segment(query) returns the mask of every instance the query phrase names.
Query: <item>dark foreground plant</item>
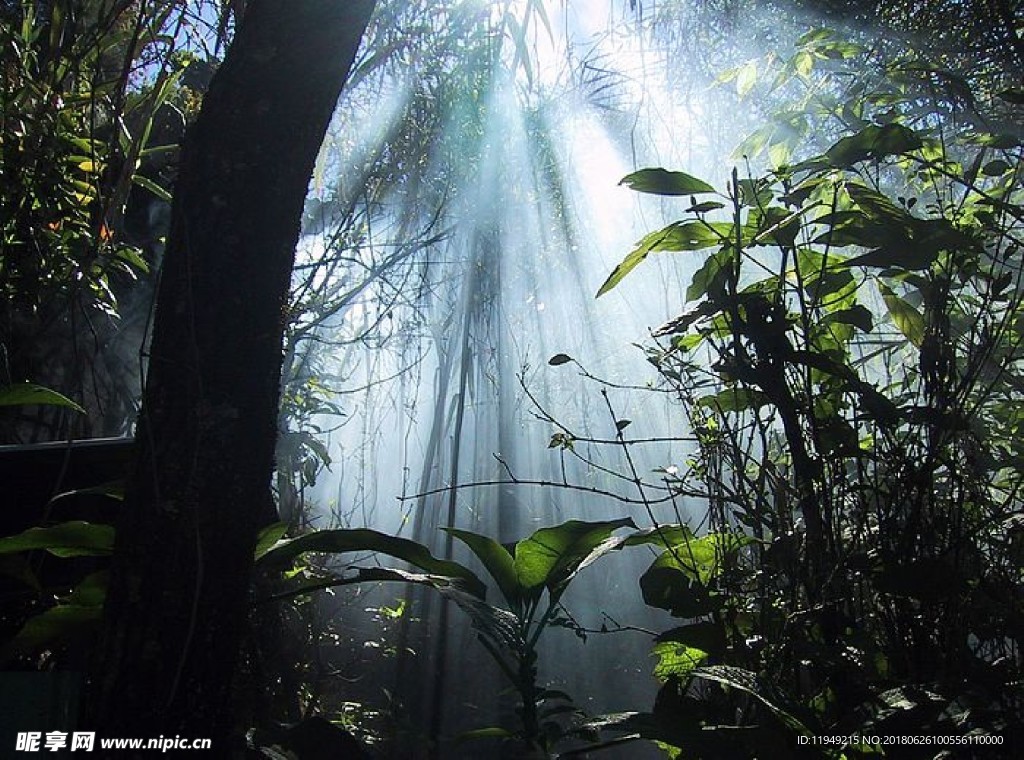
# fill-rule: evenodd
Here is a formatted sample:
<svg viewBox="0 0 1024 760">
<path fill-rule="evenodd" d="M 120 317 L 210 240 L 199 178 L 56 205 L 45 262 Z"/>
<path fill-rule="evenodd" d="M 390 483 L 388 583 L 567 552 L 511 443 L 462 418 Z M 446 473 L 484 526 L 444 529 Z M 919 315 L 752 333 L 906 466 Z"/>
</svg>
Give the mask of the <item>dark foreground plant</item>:
<svg viewBox="0 0 1024 760">
<path fill-rule="evenodd" d="M 306 580 L 273 598 L 280 599 L 309 594 L 313 591 L 357 583 L 395 581 L 420 584 L 437 590 L 469 616 L 479 641 L 518 694 L 519 727 L 487 727 L 462 735 L 460 740 L 493 737 L 506 739 L 516 757 L 550 757 L 556 744 L 580 736 L 593 742 L 598 725 L 584 725 L 583 715 L 565 692 L 544 688 L 538 678 L 538 648 L 545 630 L 567 624 L 560 599 L 581 570 L 611 551 L 638 544 L 670 544 L 669 554 L 678 554 L 692 534 L 680 526 L 666 526 L 655 530 L 639 531 L 630 519 L 592 522 L 573 520 L 537 531 L 513 545 L 503 545 L 484 535 L 454 528 L 444 529 L 467 546 L 481 562 L 502 597 L 502 607 L 486 602 L 486 585 L 472 570 L 457 562 L 434 558 L 422 544 L 367 529 L 324 530 L 280 542 L 261 555 L 256 565 L 272 571 L 289 570 L 299 556 L 312 551 L 332 555 L 354 552 L 377 552 L 405 561 L 422 573 L 393 568 L 348 567 L 343 573 L 327 572 L 317 580 Z M 703 539 L 677 561 L 684 567 L 700 568 L 699 573 L 711 572 L 703 564 L 714 559 L 706 552 L 711 539 Z M 650 593 L 657 599 L 664 591 L 655 578 Z M 613 535 L 622 528 L 635 529 L 625 534 Z"/>
</svg>

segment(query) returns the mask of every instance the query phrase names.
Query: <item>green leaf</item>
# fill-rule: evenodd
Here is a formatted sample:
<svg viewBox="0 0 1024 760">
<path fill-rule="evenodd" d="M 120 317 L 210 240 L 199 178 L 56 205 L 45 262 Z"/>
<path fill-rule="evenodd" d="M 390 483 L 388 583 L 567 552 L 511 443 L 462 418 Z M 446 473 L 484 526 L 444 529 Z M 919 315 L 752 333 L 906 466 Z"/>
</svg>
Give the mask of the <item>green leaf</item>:
<svg viewBox="0 0 1024 760">
<path fill-rule="evenodd" d="M 515 735 L 507 729 L 499 727 L 486 727 L 462 732 L 455 737 L 453 746 L 457 746 L 467 741 L 489 738 L 511 738 Z"/>
<path fill-rule="evenodd" d="M 47 527 L 35 527 L 13 536 L 0 538 L 0 554 L 5 554 L 33 550 L 44 550 L 58 557 L 90 556 L 101 556 L 110 554 L 113 550 L 115 530 L 112 526 L 81 521 L 71 521 Z"/>
<path fill-rule="evenodd" d="M 1024 88 L 1018 87 L 1012 87 L 996 93 L 996 96 L 1005 101 L 1011 103 L 1018 105 L 1024 105 Z"/>
<path fill-rule="evenodd" d="M 934 249 L 929 250 L 912 244 L 878 247 L 864 254 L 848 259 L 845 265 L 852 266 L 887 268 L 897 268 L 912 271 L 928 268 L 937 259 L 939 251 Z"/>
<path fill-rule="evenodd" d="M 853 325 L 863 332 L 870 333 L 873 328 L 873 317 L 871 311 L 862 305 L 857 304 L 849 308 L 841 309 L 830 313 L 825 316 L 822 321 L 825 324 L 837 323 Z"/>
<path fill-rule="evenodd" d="M 925 327 L 924 319 L 921 313 L 905 300 L 897 295 L 887 286 L 879 281 L 878 287 L 894 324 L 915 347 L 920 347 L 924 337 Z"/>
<path fill-rule="evenodd" d="M 255 559 L 259 560 L 262 557 L 278 542 L 282 540 L 288 529 L 288 524 L 284 522 L 276 522 L 262 529 L 258 535 L 254 553 Z"/>
<path fill-rule="evenodd" d="M 83 606 L 70 604 L 55 606 L 29 619 L 13 639 L 6 644 L 0 652 L 0 663 L 18 656 L 37 653 L 46 648 L 51 648 L 62 642 L 78 638 L 95 628 L 102 616 L 102 605 Z"/>
<path fill-rule="evenodd" d="M 680 524 L 665 524 L 645 529 L 639 530 L 627 537 L 625 546 L 651 545 L 665 549 L 696 538 L 688 526 Z"/>
<path fill-rule="evenodd" d="M 369 568 L 352 568 L 355 574 L 346 576 L 333 576 L 328 579 L 305 583 L 271 599 L 279 599 L 331 588 L 373 582 L 398 582 L 411 583 L 432 588 L 457 605 L 469 616 L 474 628 L 491 641 L 512 651 L 521 651 L 524 643 L 521 636 L 517 617 L 513 613 L 485 603 L 480 594 L 474 593 L 461 578 L 445 575 L 415 573 L 395 568 L 373 567 Z M 504 665 L 503 660 L 498 660 L 499 665 Z"/>
<path fill-rule="evenodd" d="M 703 301 L 697 306 L 691 309 L 653 331 L 652 337 L 658 337 L 683 333 L 696 322 L 717 312 L 718 305 L 710 301 Z"/>
<path fill-rule="evenodd" d="M 752 409 L 757 409 L 768 403 L 768 397 L 762 392 L 737 386 L 728 388 L 718 393 L 702 397 L 697 402 L 698 406 L 712 409 L 722 412 L 740 412 Z"/>
<path fill-rule="evenodd" d="M 48 503 L 51 505 L 62 499 L 86 495 L 101 496 L 115 501 L 124 502 L 124 489 L 125 485 L 123 480 L 116 480 L 94 486 L 64 491 L 53 496 Z"/>
<path fill-rule="evenodd" d="M 624 518 L 619 520 L 591 522 L 572 520 L 557 526 L 541 529 L 516 544 L 514 556 L 514 566 L 519 584 L 525 590 L 538 590 L 542 586 L 546 587 L 555 601 L 576 574 L 604 553 L 621 547 L 626 537 L 610 539 L 612 532 L 623 527 L 636 527 L 631 519 Z"/>
<path fill-rule="evenodd" d="M 511 607 L 517 608 L 521 601 L 522 591 L 515 568 L 512 554 L 502 545 L 487 536 L 464 530 L 453 528 L 442 528 L 447 532 L 467 545 L 480 560 L 488 572 L 497 584 L 502 594 Z"/>
<path fill-rule="evenodd" d="M 684 572 L 670 552 L 664 552 L 641 577 L 640 584 L 644 602 L 650 606 L 666 610 L 675 617 L 686 618 L 694 618 L 709 614 L 721 606 L 721 602 L 702 584 L 694 580 Z"/>
<path fill-rule="evenodd" d="M 170 203 L 173 199 L 171 193 L 149 178 L 139 174 L 132 175 L 132 182 L 147 190 L 155 196 L 159 200 Z"/>
<path fill-rule="evenodd" d="M 548 364 L 552 366 L 559 366 L 571 362 L 572 358 L 566 354 L 560 353 L 553 356 L 548 360 Z"/>
<path fill-rule="evenodd" d="M 0 406 L 47 405 L 59 406 L 69 408 L 80 413 L 85 413 L 84 409 L 72 400 L 53 390 L 40 386 L 28 383 L 0 386 Z"/>
<path fill-rule="evenodd" d="M 900 124 L 892 123 L 881 126 L 870 125 L 854 135 L 841 139 L 824 154 L 830 166 L 838 168 L 849 168 L 861 161 L 870 159 L 877 160 L 890 156 L 901 155 L 921 148 L 923 144 L 919 136 L 912 130 Z"/>
<path fill-rule="evenodd" d="M 708 223 L 700 221 L 674 222 L 662 229 L 644 236 L 637 245 L 613 271 L 597 292 L 596 297 L 599 297 L 613 288 L 653 251 L 673 251 L 698 250 L 722 244 L 732 229 L 731 223 Z"/>
<path fill-rule="evenodd" d="M 109 572 L 104 570 L 93 573 L 87 576 L 73 588 L 71 592 L 65 597 L 61 598 L 61 603 L 82 606 L 102 607 L 106 597 L 107 590 L 109 586 Z"/>
<path fill-rule="evenodd" d="M 624 185 L 635 191 L 652 194 L 674 196 L 681 196 L 716 192 L 712 186 L 700 179 L 683 172 L 670 171 L 660 168 L 648 168 L 629 174 L 620 181 L 619 185 Z"/>
<path fill-rule="evenodd" d="M 746 96 L 753 88 L 757 81 L 759 60 L 755 59 L 748 62 L 739 69 L 736 78 L 736 87 L 737 93 L 741 98 Z"/>
<path fill-rule="evenodd" d="M 459 563 L 435 558 L 425 546 L 416 542 L 367 529 L 337 529 L 317 531 L 278 543 L 258 558 L 257 563 L 272 569 L 286 569 L 296 557 L 307 552 L 339 553 L 356 552 L 378 552 L 404 561 L 429 573 L 461 580 L 466 590 L 482 599 L 486 592 L 486 586 L 473 572 Z"/>
<path fill-rule="evenodd" d="M 695 203 L 686 209 L 687 212 L 700 214 L 723 208 L 725 204 L 715 201 L 706 201 L 699 203 Z"/>
<path fill-rule="evenodd" d="M 737 533 L 727 532 L 713 532 L 701 537 L 682 542 L 675 547 L 682 569 L 701 582 L 706 584 L 718 576 L 723 568 L 722 561 L 750 543 L 752 539 Z"/>
<path fill-rule="evenodd" d="M 675 676 L 683 680 L 687 680 L 694 669 L 700 666 L 707 659 L 708 655 L 706 651 L 674 641 L 660 641 L 654 645 L 652 653 L 659 658 L 654 670 L 654 676 L 660 680 L 665 681 L 671 676 Z"/>
<path fill-rule="evenodd" d="M 987 176 L 996 177 L 1008 172 L 1011 167 L 1006 161 L 1000 159 L 996 159 L 985 164 L 980 171 Z"/>
<path fill-rule="evenodd" d="M 715 299 L 724 292 L 725 284 L 732 267 L 733 259 L 732 250 L 727 248 L 709 256 L 700 269 L 695 272 L 686 292 L 686 298 L 688 302 L 697 300 L 705 296 Z"/>
</svg>

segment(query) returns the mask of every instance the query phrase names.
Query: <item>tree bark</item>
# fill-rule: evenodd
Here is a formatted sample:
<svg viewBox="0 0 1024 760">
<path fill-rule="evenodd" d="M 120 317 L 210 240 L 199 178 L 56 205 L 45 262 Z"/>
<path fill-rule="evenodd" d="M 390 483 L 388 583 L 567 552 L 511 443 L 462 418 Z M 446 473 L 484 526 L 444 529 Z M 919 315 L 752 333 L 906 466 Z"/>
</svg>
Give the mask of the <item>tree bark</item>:
<svg viewBox="0 0 1024 760">
<path fill-rule="evenodd" d="M 174 199 L 171 228 L 158 294 L 148 376 L 136 439 L 135 464 L 118 530 L 103 630 L 91 684 L 90 728 L 102 736 L 212 738 L 217 756 L 230 757 L 232 749 L 231 683 L 247 615 L 254 544 L 259 528 L 274 519 L 270 490 L 278 408 L 284 310 L 305 196 L 315 159 L 375 0 L 253 0 L 223 63 L 213 79 L 196 122 L 186 137 Z"/>
</svg>

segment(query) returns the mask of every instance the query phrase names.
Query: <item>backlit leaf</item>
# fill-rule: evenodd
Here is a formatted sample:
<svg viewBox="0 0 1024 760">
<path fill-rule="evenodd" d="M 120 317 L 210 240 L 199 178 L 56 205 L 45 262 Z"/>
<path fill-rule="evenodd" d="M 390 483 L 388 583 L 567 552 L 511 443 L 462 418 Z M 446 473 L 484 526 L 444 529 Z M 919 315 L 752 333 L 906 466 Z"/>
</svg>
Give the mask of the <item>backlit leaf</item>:
<svg viewBox="0 0 1024 760">
<path fill-rule="evenodd" d="M 368 529 L 338 529 L 316 531 L 288 540 L 279 542 L 261 556 L 256 562 L 272 569 L 286 569 L 296 557 L 307 552 L 337 553 L 360 552 L 378 552 L 407 562 L 429 573 L 460 579 L 468 592 L 483 598 L 486 592 L 486 586 L 471 570 L 456 562 L 435 558 L 423 544 Z"/>
<path fill-rule="evenodd" d="M 919 348 L 924 338 L 925 325 L 923 316 L 917 309 L 896 294 L 887 286 L 879 281 L 878 287 L 894 324 L 907 338 L 915 346 Z"/>
<path fill-rule="evenodd" d="M 701 221 L 674 222 L 662 229 L 644 236 L 637 245 L 613 271 L 598 291 L 595 297 L 599 297 L 613 288 L 652 252 L 659 251 L 675 251 L 698 250 L 722 244 L 732 228 L 731 224 L 721 222 L 709 223 Z"/>
<path fill-rule="evenodd" d="M 519 603 L 521 598 L 521 589 L 514 565 L 513 557 L 507 549 L 490 537 L 469 531 L 452 528 L 442 528 L 447 532 L 467 545 L 478 558 L 495 581 L 507 602 L 515 608 Z"/>
<path fill-rule="evenodd" d="M 700 179 L 680 171 L 669 171 L 662 168 L 646 168 L 630 174 L 620 180 L 620 185 L 624 185 L 635 191 L 653 194 L 673 196 L 682 196 L 716 192 L 712 186 Z"/>
<path fill-rule="evenodd" d="M 557 526 L 541 529 L 516 544 L 514 556 L 514 565 L 519 583 L 524 589 L 538 589 L 542 586 L 546 587 L 554 598 L 561 593 L 577 572 L 602 554 L 621 546 L 626 538 L 617 539 L 617 546 L 606 543 L 616 529 L 627 527 L 636 527 L 631 519 L 625 518 L 619 520 L 591 522 L 572 520 Z"/>
<path fill-rule="evenodd" d="M 706 651 L 674 641 L 660 641 L 654 645 L 652 653 L 659 658 L 654 670 L 654 676 L 663 681 L 674 675 L 684 680 L 688 679 L 693 670 L 701 665 L 707 659 L 708 655 Z"/>
<path fill-rule="evenodd" d="M 29 383 L 0 386 L 0 406 L 47 405 L 59 406 L 69 408 L 81 413 L 86 412 L 83 408 L 72 400 L 57 392 L 47 388 Z"/>
</svg>

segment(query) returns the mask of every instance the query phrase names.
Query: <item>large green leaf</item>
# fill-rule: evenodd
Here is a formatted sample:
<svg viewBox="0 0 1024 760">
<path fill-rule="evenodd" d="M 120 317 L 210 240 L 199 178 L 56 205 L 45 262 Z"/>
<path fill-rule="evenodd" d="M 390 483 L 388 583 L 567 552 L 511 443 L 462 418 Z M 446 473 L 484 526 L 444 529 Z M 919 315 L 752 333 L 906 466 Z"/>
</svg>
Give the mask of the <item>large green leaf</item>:
<svg viewBox="0 0 1024 760">
<path fill-rule="evenodd" d="M 254 554 L 255 558 L 259 559 L 274 547 L 277 542 L 281 541 L 288 529 L 288 524 L 284 522 L 276 522 L 261 530 L 258 536 Z"/>
<path fill-rule="evenodd" d="M 55 606 L 29 619 L 14 637 L 0 651 L 0 664 L 14 657 L 35 653 L 65 641 L 76 638 L 93 629 L 102 617 L 102 605 L 93 605 L 85 606 L 73 604 Z"/>
<path fill-rule="evenodd" d="M 640 585 L 644 602 L 650 606 L 666 610 L 673 616 L 683 618 L 694 618 L 709 614 L 721 606 L 720 600 L 713 596 L 705 586 L 692 578 L 682 570 L 670 552 L 664 552 L 640 578 Z"/>
<path fill-rule="evenodd" d="M 557 526 L 541 529 L 515 545 L 514 565 L 519 584 L 523 589 L 536 592 L 542 587 L 546 587 L 554 600 L 559 596 L 578 571 L 606 552 L 622 547 L 627 537 L 610 542 L 611 534 L 619 528 L 636 527 L 631 519 L 625 518 L 619 520 L 591 522 L 572 520 Z"/>
<path fill-rule="evenodd" d="M 723 561 L 751 542 L 751 538 L 737 533 L 725 532 L 715 532 L 678 544 L 675 548 L 675 553 L 682 569 L 698 581 L 706 584 L 718 576 L 723 568 Z"/>
<path fill-rule="evenodd" d="M 663 524 L 637 531 L 626 538 L 625 546 L 645 545 L 649 544 L 666 549 L 686 541 L 691 540 L 695 537 L 692 531 L 688 526 L 680 524 Z"/>
<path fill-rule="evenodd" d="M 56 391 L 37 385 L 29 383 L 0 386 L 0 406 L 47 405 L 65 407 L 80 413 L 86 412 L 80 405 Z"/>
<path fill-rule="evenodd" d="M 719 222 L 687 221 L 674 223 L 662 229 L 644 236 L 637 245 L 612 272 L 597 292 L 596 297 L 599 297 L 613 288 L 652 252 L 665 251 L 673 252 L 704 249 L 722 244 L 732 229 L 732 224 Z"/>
<path fill-rule="evenodd" d="M 836 323 L 853 325 L 863 332 L 870 333 L 873 328 L 873 317 L 871 311 L 862 305 L 858 304 L 854 304 L 853 306 L 826 314 L 822 321 L 823 324 L 831 324 Z"/>
<path fill-rule="evenodd" d="M 769 403 L 767 395 L 760 391 L 738 386 L 727 388 L 717 393 L 701 397 L 697 402 L 697 406 L 713 409 L 720 412 L 741 412 L 762 407 Z"/>
<path fill-rule="evenodd" d="M 423 544 L 368 529 L 337 529 L 312 532 L 277 544 L 258 559 L 257 563 L 272 569 L 284 569 L 299 555 L 309 552 L 336 553 L 361 552 L 378 552 L 404 561 L 429 573 L 459 579 L 467 591 L 482 599 L 486 593 L 486 586 L 471 570 L 456 562 L 435 558 Z"/>
<path fill-rule="evenodd" d="M 838 168 L 848 168 L 861 161 L 870 159 L 877 160 L 887 157 L 905 154 L 921 148 L 923 144 L 919 136 L 912 130 L 900 124 L 891 123 L 882 126 L 870 125 L 853 135 L 841 139 L 824 154 L 829 165 Z"/>
<path fill-rule="evenodd" d="M 717 298 L 723 294 L 728 277 L 731 271 L 734 258 L 732 248 L 723 248 L 722 250 L 709 256 L 700 269 L 693 275 L 691 283 L 686 292 L 686 298 L 687 302 L 695 301 L 706 295 L 713 299 Z"/>
<path fill-rule="evenodd" d="M 920 347 L 924 338 L 925 324 L 922 314 L 913 306 L 895 293 L 883 283 L 879 282 L 878 287 L 894 324 L 914 346 Z"/>
<path fill-rule="evenodd" d="M 68 594 L 60 599 L 58 604 L 28 619 L 16 635 L 0 649 L 0 664 L 16 656 L 36 653 L 65 641 L 76 638 L 92 629 L 100 620 L 108 586 L 108 571 L 100 571 L 87 576 Z"/>
<path fill-rule="evenodd" d="M 683 172 L 673 171 L 668 171 L 662 168 L 647 168 L 632 173 L 623 178 L 619 184 L 639 192 L 672 196 L 682 196 L 716 192 L 714 188 L 704 181 Z"/>
<path fill-rule="evenodd" d="M 112 551 L 114 543 L 114 530 L 112 526 L 81 521 L 71 521 L 47 527 L 33 527 L 17 535 L 0 538 L 0 554 L 4 554 L 32 550 L 44 550 L 61 557 L 109 555 Z"/>
<path fill-rule="evenodd" d="M 708 656 L 707 652 L 695 647 L 691 647 L 679 642 L 671 641 L 659 641 L 654 646 L 652 652 L 659 659 L 654 669 L 654 676 L 663 681 L 674 675 L 683 680 L 687 680 L 694 669 L 702 665 Z"/>
<path fill-rule="evenodd" d="M 515 609 L 519 606 L 523 594 L 515 568 L 512 554 L 502 545 L 487 536 L 464 530 L 453 528 L 442 528 L 447 532 L 466 544 L 480 560 L 497 584 L 506 601 Z"/>
</svg>

